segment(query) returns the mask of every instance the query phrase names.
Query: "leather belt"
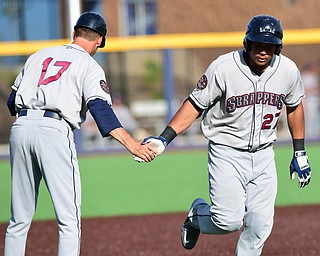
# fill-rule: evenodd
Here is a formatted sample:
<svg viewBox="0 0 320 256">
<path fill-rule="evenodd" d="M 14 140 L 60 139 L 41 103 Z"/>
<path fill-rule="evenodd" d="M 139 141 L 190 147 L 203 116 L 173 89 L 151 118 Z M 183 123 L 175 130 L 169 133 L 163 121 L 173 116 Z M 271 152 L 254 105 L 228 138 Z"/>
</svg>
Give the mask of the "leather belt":
<svg viewBox="0 0 320 256">
<path fill-rule="evenodd" d="M 53 111 L 45 110 L 43 114 L 43 118 L 44 117 L 52 118 L 57 120 L 61 120 L 62 118 L 58 113 Z M 19 113 L 18 112 L 18 117 L 25 116 L 27 116 L 28 109 L 21 109 Z"/>
</svg>

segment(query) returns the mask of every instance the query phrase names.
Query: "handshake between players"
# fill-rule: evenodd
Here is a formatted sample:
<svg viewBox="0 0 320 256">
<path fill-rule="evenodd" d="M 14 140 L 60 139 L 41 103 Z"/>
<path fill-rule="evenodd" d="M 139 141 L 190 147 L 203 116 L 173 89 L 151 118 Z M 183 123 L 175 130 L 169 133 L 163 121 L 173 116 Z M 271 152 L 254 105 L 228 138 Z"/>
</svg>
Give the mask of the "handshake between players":
<svg viewBox="0 0 320 256">
<path fill-rule="evenodd" d="M 164 138 L 160 136 L 159 137 L 153 136 L 148 136 L 150 137 L 146 137 L 141 143 L 142 144 L 147 144 L 147 143 L 155 149 L 157 153 L 156 152 L 156 156 L 157 156 L 161 155 L 164 151 L 168 143 L 165 138 Z M 145 162 L 143 159 L 137 156 L 133 156 L 135 161 L 140 162 Z"/>
</svg>

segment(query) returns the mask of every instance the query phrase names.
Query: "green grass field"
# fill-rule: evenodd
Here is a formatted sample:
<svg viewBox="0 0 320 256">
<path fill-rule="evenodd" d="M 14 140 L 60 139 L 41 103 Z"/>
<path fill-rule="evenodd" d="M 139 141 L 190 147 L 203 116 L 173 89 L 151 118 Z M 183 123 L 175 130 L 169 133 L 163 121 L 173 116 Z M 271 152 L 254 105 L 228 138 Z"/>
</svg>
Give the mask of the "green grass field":
<svg viewBox="0 0 320 256">
<path fill-rule="evenodd" d="M 207 163 L 207 154 L 205 150 L 187 151 L 179 151 L 167 150 L 164 154 L 151 163 L 145 164 L 140 164 L 133 161 L 129 153 L 109 154 L 94 156 L 79 156 L 82 181 L 82 216 L 87 217 L 144 214 L 187 211 L 194 198 L 201 197 L 208 199 Z M 320 150 L 320 145 L 309 145 L 307 150 L 313 172 L 311 185 L 303 189 L 298 189 L 297 180 L 290 181 L 288 167 L 291 160 L 292 152 L 291 147 L 277 145 L 275 146 L 279 188 L 276 202 L 277 206 L 289 205 L 320 204 L 320 175 L 318 171 L 320 164 L 319 154 Z M 8 160 L 1 160 L 0 165 L 0 222 L 7 222 L 10 216 L 10 172 Z M 42 184 L 35 219 L 54 219 L 54 213 L 50 198 L 44 184 Z"/>
</svg>

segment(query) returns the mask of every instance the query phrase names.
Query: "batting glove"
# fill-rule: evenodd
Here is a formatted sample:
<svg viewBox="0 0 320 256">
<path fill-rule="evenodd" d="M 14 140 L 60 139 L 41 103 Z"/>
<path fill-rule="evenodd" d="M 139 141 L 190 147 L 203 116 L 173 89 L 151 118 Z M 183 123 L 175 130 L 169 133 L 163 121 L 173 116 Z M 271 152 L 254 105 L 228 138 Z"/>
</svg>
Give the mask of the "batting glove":
<svg viewBox="0 0 320 256">
<path fill-rule="evenodd" d="M 299 183 L 299 187 L 302 188 L 309 184 L 310 183 L 311 175 L 311 170 L 307 155 L 305 150 L 301 151 L 295 151 L 294 154 L 293 158 L 290 165 L 290 177 L 292 181 L 295 177 L 295 173 L 299 174 L 298 175 Z"/>
<path fill-rule="evenodd" d="M 166 139 L 161 136 L 157 137 L 153 136 L 149 136 L 143 140 L 141 144 L 144 144 L 149 143 L 157 152 L 157 156 L 161 155 L 164 151 L 167 145 L 168 144 Z M 144 160 L 139 157 L 135 156 L 133 156 L 135 161 L 140 162 L 144 162 Z"/>
</svg>

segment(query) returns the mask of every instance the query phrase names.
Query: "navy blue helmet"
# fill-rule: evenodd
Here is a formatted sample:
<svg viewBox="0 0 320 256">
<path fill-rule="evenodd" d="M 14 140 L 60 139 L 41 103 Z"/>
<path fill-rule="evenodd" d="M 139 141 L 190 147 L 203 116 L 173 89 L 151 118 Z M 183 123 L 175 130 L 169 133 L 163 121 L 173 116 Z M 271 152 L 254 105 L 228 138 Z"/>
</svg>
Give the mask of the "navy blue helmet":
<svg viewBox="0 0 320 256">
<path fill-rule="evenodd" d="M 102 16 L 97 13 L 93 12 L 86 12 L 82 14 L 77 21 L 76 26 L 75 24 L 74 29 L 79 28 L 77 27 L 82 27 L 90 29 L 96 32 L 103 37 L 103 39 L 101 45 L 98 47 L 103 48 L 105 45 L 105 37 L 107 33 L 106 21 L 105 20 Z"/>
<path fill-rule="evenodd" d="M 251 46 L 249 42 L 257 42 L 273 44 L 277 45 L 277 48 L 275 54 L 279 55 L 282 48 L 283 31 L 281 23 L 278 19 L 272 16 L 268 15 L 259 15 L 252 18 L 249 22 L 247 26 L 244 40 L 244 44 L 245 48 L 249 51 Z"/>
</svg>

